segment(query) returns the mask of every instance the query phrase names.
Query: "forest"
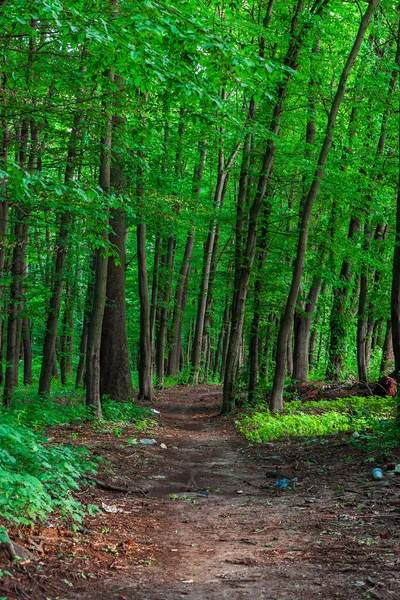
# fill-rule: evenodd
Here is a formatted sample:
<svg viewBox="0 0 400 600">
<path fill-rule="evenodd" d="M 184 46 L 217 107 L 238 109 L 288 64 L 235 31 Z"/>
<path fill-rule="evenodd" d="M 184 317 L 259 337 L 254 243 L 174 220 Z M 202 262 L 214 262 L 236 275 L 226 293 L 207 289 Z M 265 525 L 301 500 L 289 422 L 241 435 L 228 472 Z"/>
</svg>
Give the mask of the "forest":
<svg viewBox="0 0 400 600">
<path fill-rule="evenodd" d="M 287 492 L 305 494 L 297 468 L 311 469 L 314 483 L 334 469 L 329 488 L 334 495 L 355 487 L 362 470 L 368 494 L 378 496 L 384 484 L 387 503 L 393 502 L 400 483 L 397 383 L 400 379 L 400 134 L 399 122 L 400 4 L 389 0 L 110 0 L 0 0 L 0 599 L 110 598 L 106 590 L 96 590 L 90 577 L 106 579 L 119 548 L 117 541 L 109 562 L 75 563 L 75 545 L 69 565 L 83 575 L 78 583 L 63 571 L 59 542 L 48 535 L 52 526 L 61 540 L 72 534 L 84 536 L 104 516 L 115 521 L 113 527 L 102 521 L 95 538 L 116 530 L 129 541 L 146 521 L 132 522 L 128 534 L 116 507 L 121 494 L 130 492 L 143 509 L 154 491 L 157 507 L 204 501 L 223 484 L 198 485 L 198 466 L 190 453 L 174 458 L 181 445 L 205 443 L 193 421 L 199 422 L 211 448 L 197 463 L 211 465 L 218 422 L 221 454 L 234 464 L 245 444 L 252 462 L 266 452 L 287 465 L 275 465 L 276 483 L 248 483 L 252 467 L 241 481 L 271 495 L 273 505 Z M 342 590 L 343 572 L 324 593 L 313 587 L 319 576 L 311 575 L 308 587 L 272 588 L 276 598 L 392 599 L 393 564 L 387 588 L 381 589 L 374 574 L 381 557 L 400 553 L 399 537 L 377 518 L 379 543 L 393 546 L 377 549 L 370 576 L 359 574 L 364 586 L 349 583 Z M 190 468 L 182 489 L 162 487 L 162 472 L 147 470 L 160 446 L 167 464 Z M 197 588 L 197 578 L 183 574 L 179 585 L 193 583 L 188 598 L 221 598 L 221 589 Z M 178 598 L 180 587 L 156 595 L 148 580 L 145 587 L 111 597 L 135 598 L 151 590 L 145 598 Z M 264 598 L 263 587 L 244 590 L 236 585 L 230 598 Z M 138 566 L 154 561 L 143 543 Z M 36 573 L 35 551 L 45 563 L 43 580 Z M 134 452 L 129 470 L 121 447 Z M 344 468 L 351 483 L 336 480 Z M 312 567 L 325 568 L 313 554 Z M 255 509 L 263 516 L 266 499 Z"/>
</svg>

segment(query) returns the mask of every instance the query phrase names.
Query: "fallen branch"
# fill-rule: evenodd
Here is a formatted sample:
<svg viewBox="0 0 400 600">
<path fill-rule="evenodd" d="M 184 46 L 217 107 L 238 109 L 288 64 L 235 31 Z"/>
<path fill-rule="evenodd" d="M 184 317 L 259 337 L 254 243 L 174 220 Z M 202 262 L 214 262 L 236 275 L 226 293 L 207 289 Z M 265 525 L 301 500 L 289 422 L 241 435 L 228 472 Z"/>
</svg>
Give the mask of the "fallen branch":
<svg viewBox="0 0 400 600">
<path fill-rule="evenodd" d="M 86 476 L 86 479 L 93 482 L 100 488 L 105 490 L 114 491 L 122 493 L 140 494 L 144 496 L 147 494 L 147 490 L 143 490 L 142 488 L 127 488 L 115 485 L 110 483 L 104 482 L 94 477 Z"/>
</svg>

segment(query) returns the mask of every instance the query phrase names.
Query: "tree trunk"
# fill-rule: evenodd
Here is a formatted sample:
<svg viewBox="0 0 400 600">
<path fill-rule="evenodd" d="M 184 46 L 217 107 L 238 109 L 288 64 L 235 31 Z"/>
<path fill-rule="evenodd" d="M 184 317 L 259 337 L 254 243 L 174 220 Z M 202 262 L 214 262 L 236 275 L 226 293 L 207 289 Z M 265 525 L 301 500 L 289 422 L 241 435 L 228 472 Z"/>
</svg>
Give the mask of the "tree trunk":
<svg viewBox="0 0 400 600">
<path fill-rule="evenodd" d="M 262 229 L 260 238 L 257 277 L 254 286 L 254 295 L 253 293 L 254 302 L 253 317 L 250 334 L 249 355 L 249 375 L 248 396 L 249 402 L 254 402 L 258 382 L 259 360 L 260 349 L 261 343 L 259 333 L 261 318 L 261 305 L 262 307 L 261 297 L 263 286 L 263 278 L 265 265 L 267 257 L 267 252 L 266 248 L 268 236 L 268 222 L 271 210 L 271 205 L 267 204 L 265 208 L 264 223 Z"/>
<path fill-rule="evenodd" d="M 246 245 L 240 261 L 236 260 L 236 269 L 240 269 L 235 274 L 235 289 L 233 297 L 231 310 L 232 320 L 227 352 L 227 357 L 224 378 L 222 413 L 230 412 L 234 408 L 235 402 L 233 390 L 238 365 L 245 306 L 251 270 L 253 265 L 256 249 L 256 242 L 258 219 L 269 182 L 275 158 L 276 146 L 274 139 L 278 134 L 283 112 L 283 105 L 286 98 L 289 82 L 296 67 L 301 45 L 301 41 L 296 35 L 300 15 L 303 11 L 303 1 L 299 0 L 291 24 L 291 42 L 285 60 L 285 65 L 290 68 L 285 79 L 278 89 L 277 99 L 269 129 L 273 137 L 268 140 L 266 146 L 256 192 L 250 211 Z"/>
<path fill-rule="evenodd" d="M 43 350 L 43 356 L 39 381 L 39 394 L 48 394 L 50 391 L 52 375 L 52 369 L 55 353 L 57 335 L 58 323 L 65 277 L 65 266 L 67 257 L 69 228 L 71 223 L 71 214 L 68 212 L 61 216 L 60 227 L 57 237 L 56 248 L 56 256 L 54 273 L 52 285 L 52 290 L 49 304 Z M 70 135 L 64 181 L 66 185 L 73 180 L 75 171 L 77 155 L 78 141 L 81 135 L 80 126 L 82 118 L 82 112 L 77 112 L 74 117 L 72 131 Z"/>
<path fill-rule="evenodd" d="M 123 209 L 114 209 L 111 214 L 110 221 L 112 232 L 109 236 L 109 240 L 117 254 L 116 258 L 110 257 L 108 261 L 106 297 L 106 304 L 103 317 L 100 356 L 100 390 L 101 396 L 106 395 L 116 401 L 123 401 L 132 398 L 133 391 L 127 334 L 126 313 L 126 261 L 125 240 L 126 234 L 125 215 Z"/>
<path fill-rule="evenodd" d="M 162 297 L 161 301 L 159 325 L 157 333 L 156 356 L 156 363 L 157 385 L 159 389 L 163 389 L 164 385 L 165 359 L 169 307 L 171 298 L 172 284 L 173 268 L 175 245 L 175 236 L 171 234 L 168 238 L 167 253 L 165 263 L 165 268 L 163 274 Z"/>
<path fill-rule="evenodd" d="M 286 355 L 287 341 L 293 321 L 296 302 L 300 287 L 308 241 L 308 234 L 313 206 L 318 193 L 325 170 L 332 143 L 338 112 L 344 96 L 349 76 L 358 54 L 366 32 L 375 10 L 379 4 L 380 0 L 370 0 L 368 7 L 362 19 L 356 39 L 341 76 L 336 94 L 329 115 L 326 135 L 321 150 L 316 171 L 305 203 L 301 222 L 299 239 L 296 256 L 296 262 L 293 274 L 292 281 L 277 341 L 277 359 L 273 386 L 271 396 L 271 411 L 278 411 L 283 409 L 283 393 L 286 368 Z"/>
<path fill-rule="evenodd" d="M 380 375 L 383 376 L 393 371 L 394 363 L 393 343 L 392 334 L 392 323 L 391 319 L 387 319 L 387 324 L 385 337 L 382 352 L 382 357 L 380 369 Z"/>
<path fill-rule="evenodd" d="M 23 353 L 24 361 L 24 386 L 32 384 L 32 341 L 31 337 L 30 324 L 28 318 L 24 316 L 22 324 Z"/>
<path fill-rule="evenodd" d="M 151 401 L 153 393 L 152 372 L 152 344 L 150 334 L 150 309 L 148 287 L 147 260 L 146 255 L 146 224 L 143 222 L 137 226 L 137 241 L 138 263 L 139 272 L 138 277 L 140 305 L 140 332 L 139 355 L 139 387 L 138 400 Z"/>
<path fill-rule="evenodd" d="M 176 376 L 179 371 L 180 358 L 182 343 L 181 339 L 182 329 L 182 322 L 186 307 L 185 287 L 187 287 L 190 273 L 190 264 L 194 243 L 194 230 L 188 233 L 183 260 L 175 293 L 174 308 L 171 330 L 171 348 L 168 365 L 168 375 Z"/>
<path fill-rule="evenodd" d="M 158 303 L 159 281 L 160 255 L 160 250 L 162 239 L 158 234 L 155 241 L 154 258 L 153 275 L 152 286 L 151 305 L 150 312 L 150 336 L 153 346 L 155 337 L 154 338 L 155 331 L 156 315 Z"/>
<path fill-rule="evenodd" d="M 312 320 L 315 310 L 322 284 L 322 276 L 316 276 L 310 288 L 303 314 L 297 316 L 294 329 L 294 360 L 293 379 L 303 382 L 307 382 L 309 373 L 309 354 L 310 332 L 312 324 Z"/>
<path fill-rule="evenodd" d="M 101 407 L 100 382 L 100 355 L 102 327 L 106 296 L 108 260 L 108 255 L 101 246 L 95 253 L 95 274 L 93 296 L 93 301 L 88 332 L 86 367 L 86 405 L 92 409 L 94 418 L 101 418 L 102 414 Z M 100 164 L 100 186 L 105 195 L 109 195 L 111 191 L 111 171 L 112 125 L 112 116 L 104 105 L 105 121 L 104 133 L 101 141 Z M 115 74 L 111 70 L 107 75 L 113 82 Z M 107 243 L 107 234 L 103 232 L 104 243 Z"/>
<path fill-rule="evenodd" d="M 171 347 L 168 365 L 168 374 L 174 376 L 178 374 L 180 367 L 180 358 L 182 350 L 182 325 L 186 306 L 189 281 L 191 260 L 194 245 L 195 233 L 194 229 L 188 233 L 184 254 L 176 288 L 174 302 L 174 308 L 171 329 Z M 201 184 L 203 180 L 207 153 L 207 146 L 206 142 L 202 141 L 198 143 L 198 158 L 194 168 L 193 179 L 193 195 L 198 202 L 200 200 L 202 188 Z M 176 160 L 176 165 L 178 165 L 178 156 Z"/>
<path fill-rule="evenodd" d="M 351 278 L 351 265 L 349 257 L 345 257 L 342 264 L 339 281 L 338 285 L 334 288 L 333 293 L 334 299 L 330 319 L 330 340 L 328 352 L 329 356 L 328 365 L 326 375 L 328 379 L 333 380 L 338 379 L 343 369 L 342 360 L 345 349 L 348 328 L 347 321 L 347 304 L 349 293 L 349 286 Z M 357 240 L 360 229 L 360 219 L 353 215 L 350 221 L 348 239 L 354 243 Z"/>
<path fill-rule="evenodd" d="M 205 246 L 202 275 L 198 305 L 196 322 L 192 353 L 192 371 L 191 382 L 196 385 L 199 381 L 202 353 L 202 345 L 209 287 L 213 253 L 216 238 L 217 228 L 216 216 L 211 222 Z M 226 191 L 226 184 L 232 167 L 239 151 L 240 145 L 238 142 L 232 151 L 228 161 L 225 160 L 225 154 L 223 148 L 220 148 L 218 158 L 218 170 L 216 186 L 214 196 L 214 210 L 217 214 L 223 204 Z M 222 138 L 222 133 L 220 130 L 220 135 Z M 222 96 L 225 97 L 225 91 Z"/>
<path fill-rule="evenodd" d="M 89 274 L 89 279 L 88 283 L 83 314 L 83 319 L 81 336 L 79 354 L 79 361 L 76 376 L 75 385 L 76 389 L 80 387 L 84 384 L 86 371 L 86 363 L 87 345 L 91 308 L 93 301 L 94 282 L 95 260 L 95 255 L 94 254 L 91 262 Z"/>
<path fill-rule="evenodd" d="M 61 384 L 66 385 L 68 376 L 72 371 L 73 332 L 75 299 L 75 284 L 68 283 L 66 287 L 64 312 L 62 326 L 62 333 L 60 343 L 60 364 Z"/>
</svg>

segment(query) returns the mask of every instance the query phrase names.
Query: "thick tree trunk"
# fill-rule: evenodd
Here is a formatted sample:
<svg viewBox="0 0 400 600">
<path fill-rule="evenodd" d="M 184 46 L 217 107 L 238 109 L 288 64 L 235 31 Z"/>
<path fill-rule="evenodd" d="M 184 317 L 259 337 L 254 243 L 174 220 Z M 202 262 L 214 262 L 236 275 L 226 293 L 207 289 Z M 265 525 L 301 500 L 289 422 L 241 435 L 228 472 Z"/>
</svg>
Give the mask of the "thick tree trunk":
<svg viewBox="0 0 400 600">
<path fill-rule="evenodd" d="M 271 395 L 271 411 L 280 411 L 283 407 L 283 393 L 286 368 L 286 353 L 287 341 L 293 321 L 296 302 L 300 287 L 308 241 L 308 236 L 313 206 L 321 185 L 333 139 L 338 112 L 344 96 L 349 76 L 358 54 L 367 29 L 380 0 L 370 0 L 368 7 L 362 19 L 356 39 L 341 76 L 336 94 L 330 111 L 325 138 L 321 150 L 316 171 L 305 203 L 301 222 L 299 240 L 297 249 L 295 266 L 288 298 L 277 341 L 277 359 L 273 387 Z"/>
<path fill-rule="evenodd" d="M 109 257 L 107 275 L 106 302 L 103 318 L 100 357 L 100 390 L 101 396 L 106 395 L 116 401 L 123 401 L 132 398 L 133 391 L 127 334 L 126 315 L 126 259 L 125 242 L 126 234 L 125 215 L 122 209 L 111 211 L 110 224 L 112 231 L 109 236 L 109 240 L 117 254 L 117 258 Z"/>
</svg>

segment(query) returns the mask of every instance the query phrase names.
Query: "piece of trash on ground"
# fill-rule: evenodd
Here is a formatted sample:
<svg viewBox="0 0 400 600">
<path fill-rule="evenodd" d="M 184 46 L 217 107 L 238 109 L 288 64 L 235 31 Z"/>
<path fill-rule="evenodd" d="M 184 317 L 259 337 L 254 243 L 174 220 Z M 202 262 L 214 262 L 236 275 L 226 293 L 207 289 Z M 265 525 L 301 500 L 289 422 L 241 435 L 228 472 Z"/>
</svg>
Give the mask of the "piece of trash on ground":
<svg viewBox="0 0 400 600">
<path fill-rule="evenodd" d="M 284 489 L 288 488 L 291 484 L 296 482 L 298 478 L 290 478 L 292 479 L 286 478 L 283 478 L 279 479 L 268 487 L 273 488 Z"/>
<path fill-rule="evenodd" d="M 375 480 L 381 480 L 383 477 L 383 473 L 381 469 L 379 468 L 374 468 L 372 472 L 372 478 Z"/>
<path fill-rule="evenodd" d="M 104 511 L 108 513 L 112 513 L 123 512 L 123 509 L 119 508 L 115 505 L 107 505 L 106 503 L 102 502 L 102 507 Z"/>
<path fill-rule="evenodd" d="M 165 449 L 167 449 L 167 445 L 165 443 L 161 443 L 160 446 L 160 448 Z"/>
<path fill-rule="evenodd" d="M 160 411 L 157 410 L 153 408 L 149 409 L 152 410 L 150 411 L 156 414 L 160 414 Z"/>
<path fill-rule="evenodd" d="M 152 445 L 157 443 L 157 441 L 155 439 L 143 438 L 141 439 L 140 440 L 140 444 L 145 445 Z"/>
</svg>

